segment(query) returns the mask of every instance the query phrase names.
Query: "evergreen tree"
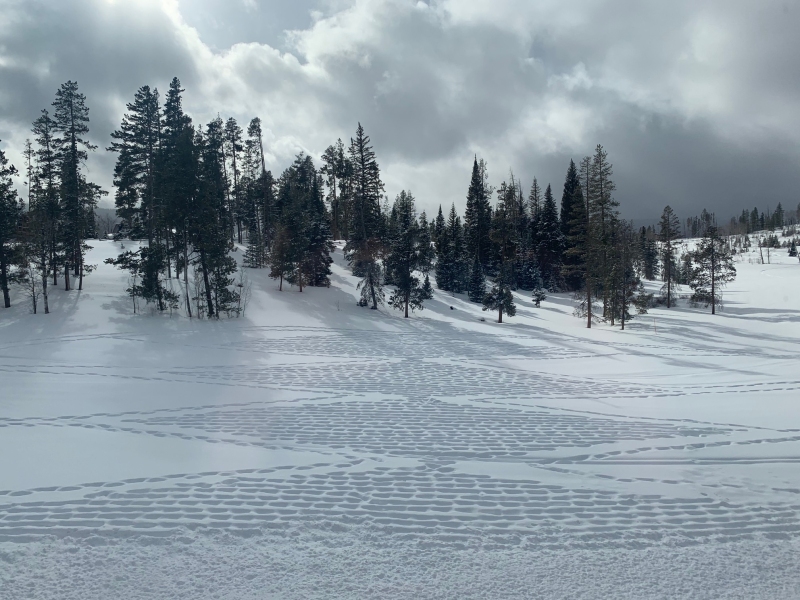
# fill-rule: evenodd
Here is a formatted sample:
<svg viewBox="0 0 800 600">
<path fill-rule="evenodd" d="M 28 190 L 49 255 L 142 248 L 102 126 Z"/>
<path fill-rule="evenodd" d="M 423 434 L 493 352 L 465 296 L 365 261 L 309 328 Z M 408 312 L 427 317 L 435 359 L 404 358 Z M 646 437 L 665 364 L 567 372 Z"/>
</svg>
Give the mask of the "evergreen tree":
<svg viewBox="0 0 800 600">
<path fill-rule="evenodd" d="M 664 283 L 660 293 L 666 298 L 666 306 L 669 308 L 674 305 L 673 297 L 676 292 L 675 253 L 675 242 L 680 234 L 680 224 L 677 216 L 670 206 L 666 206 L 663 210 L 659 225 L 659 240 L 661 243 L 661 250 L 662 272 Z"/>
<path fill-rule="evenodd" d="M 422 288 L 422 292 L 421 297 L 426 300 L 434 297 L 433 289 L 429 279 L 429 274 L 425 273 Z"/>
<path fill-rule="evenodd" d="M 566 276 L 581 279 L 582 283 L 576 294 L 578 301 L 575 311 L 576 316 L 587 318 L 587 328 L 591 328 L 592 323 L 597 320 L 594 304 L 597 296 L 598 236 L 598 228 L 596 224 L 596 216 L 593 212 L 592 159 L 587 156 L 581 160 L 579 169 L 580 183 L 576 190 L 573 205 L 574 214 L 571 224 L 571 234 L 567 255 L 570 259 Z"/>
<path fill-rule="evenodd" d="M 547 289 L 551 291 L 559 291 L 561 284 L 561 276 L 562 258 L 564 250 L 565 242 L 550 184 L 546 189 L 542 206 L 539 212 L 538 227 L 538 260 L 541 276 Z"/>
<path fill-rule="evenodd" d="M 140 297 L 154 304 L 159 311 L 175 308 L 177 297 L 168 286 L 169 254 L 167 242 L 168 221 L 164 197 L 159 184 L 167 178 L 160 170 L 162 131 L 158 92 L 144 85 L 135 94 L 134 101 L 126 106 L 128 112 L 123 117 L 121 127 L 111 135 L 113 141 L 108 150 L 118 154 L 114 175 L 114 184 L 117 189 L 116 198 L 117 213 L 127 225 L 130 237 L 146 237 L 147 244 L 134 253 L 126 252 L 117 259 L 110 259 L 105 262 L 128 270 L 139 283 L 132 284 L 128 291 L 133 298 Z"/>
<path fill-rule="evenodd" d="M 658 249 L 654 240 L 648 233 L 647 229 L 643 226 L 640 230 L 639 249 L 640 262 L 641 266 L 640 271 L 643 277 L 649 281 L 653 281 L 657 277 L 659 272 L 658 265 Z"/>
<path fill-rule="evenodd" d="M 565 179 L 561 200 L 560 223 L 564 239 L 563 267 L 564 283 L 568 291 L 575 291 L 579 290 L 583 282 L 580 271 L 576 264 L 576 251 L 569 251 L 573 248 L 572 244 L 576 243 L 580 235 L 572 229 L 576 226 L 575 220 L 576 204 L 581 200 L 580 180 L 578 170 L 573 160 L 571 159 Z"/>
<path fill-rule="evenodd" d="M 224 131 L 224 151 L 226 156 L 230 161 L 231 176 L 230 180 L 229 205 L 228 212 L 231 216 L 232 233 L 235 225 L 237 241 L 241 244 L 243 240 L 242 235 L 243 213 L 245 212 L 241 182 L 241 154 L 244 149 L 243 140 L 243 131 L 235 119 L 231 117 L 226 121 Z"/>
<path fill-rule="evenodd" d="M 387 303 L 395 309 L 404 310 L 404 317 L 408 318 L 409 310 L 422 309 L 426 293 L 417 273 L 429 267 L 430 251 L 425 246 L 425 238 L 417 218 L 414 199 L 410 192 L 401 191 L 395 200 L 393 211 L 395 226 L 390 242 L 389 251 L 386 261 L 386 269 L 396 287 Z"/>
<path fill-rule="evenodd" d="M 198 132 L 195 142 L 200 160 L 198 167 L 198 192 L 193 221 L 190 228 L 195 255 L 194 264 L 200 271 L 202 282 L 202 290 L 206 303 L 206 315 L 219 318 L 222 312 L 230 315 L 239 304 L 239 293 L 231 289 L 234 283 L 233 275 L 237 269 L 236 261 L 229 254 L 231 249 L 230 236 L 230 216 L 226 194 L 226 180 L 224 172 L 224 132 L 222 119 L 218 118 L 207 124 L 205 133 Z"/>
<path fill-rule="evenodd" d="M 700 243 L 691 256 L 694 265 L 691 272 L 690 285 L 693 291 L 692 300 L 712 307 L 712 315 L 716 313 L 716 307 L 721 304 L 721 298 L 720 289 L 735 279 L 736 271 L 727 241 L 719 234 L 719 230 L 715 225 L 711 225 L 707 229 Z"/>
<path fill-rule="evenodd" d="M 497 250 L 500 268 L 491 288 L 484 298 L 483 303 L 483 310 L 498 310 L 498 322 L 502 323 L 503 312 L 509 316 L 514 316 L 516 310 L 512 292 L 513 262 L 516 251 L 516 245 L 514 239 L 514 224 L 507 205 L 509 197 L 505 192 L 508 188 L 503 183 L 498 191 L 499 201 L 493 216 L 492 240 Z"/>
<path fill-rule="evenodd" d="M 442 208 L 441 203 L 439 207 L 438 213 L 435 219 L 432 223 L 432 238 L 438 256 L 440 252 L 440 243 L 439 239 L 443 232 L 445 228 L 445 220 L 443 215 Z"/>
<path fill-rule="evenodd" d="M 486 294 L 486 282 L 485 277 L 481 263 L 477 253 L 476 252 L 472 265 L 467 293 L 468 293 L 468 298 L 473 302 L 482 302 Z"/>
<path fill-rule="evenodd" d="M 592 217 L 592 224 L 596 231 L 595 236 L 598 257 L 597 272 L 597 278 L 603 298 L 603 319 L 610 319 L 610 302 L 609 279 L 611 275 L 611 264 L 610 255 L 613 250 L 612 232 L 613 226 L 613 221 L 617 216 L 616 207 L 620 204 L 612 198 L 616 187 L 611 178 L 613 172 L 612 165 L 608 161 L 607 153 L 602 146 L 598 144 L 592 159 L 589 182 L 589 195 Z"/>
<path fill-rule="evenodd" d="M 530 215 L 530 231 L 529 238 L 531 247 L 535 254 L 538 260 L 541 209 L 543 204 L 542 193 L 541 189 L 535 176 L 529 193 L 528 204 Z"/>
<path fill-rule="evenodd" d="M 278 187 L 278 195 L 281 212 L 278 219 L 284 230 L 284 234 L 289 241 L 292 269 L 282 274 L 290 283 L 298 285 L 302 293 L 303 285 L 320 286 L 329 286 L 332 260 L 329 254 L 333 251 L 328 214 L 323 200 L 322 183 L 311 158 L 301 153 L 296 158 L 292 166 L 284 172 L 280 179 Z"/>
<path fill-rule="evenodd" d="M 0 290 L 2 290 L 4 307 L 8 309 L 11 305 L 9 284 L 11 276 L 11 267 L 15 263 L 16 247 L 18 245 L 23 206 L 13 186 L 12 176 L 17 175 L 17 169 L 9 163 L 4 151 L 0 150 Z"/>
<path fill-rule="evenodd" d="M 534 286 L 532 294 L 532 300 L 534 301 L 534 305 L 537 309 L 541 306 L 541 302 L 545 300 L 547 296 L 543 282 L 541 276 L 537 273 L 534 279 Z"/>
<path fill-rule="evenodd" d="M 276 229 L 272 250 L 269 257 L 270 277 L 274 279 L 279 279 L 279 291 L 282 291 L 282 286 L 284 278 L 293 271 L 293 264 L 291 250 L 291 243 L 287 226 L 278 225 Z"/>
<path fill-rule="evenodd" d="M 498 311 L 498 323 L 503 323 L 503 313 L 509 316 L 513 316 L 517 313 L 509 281 L 510 275 L 510 264 L 506 262 L 501 266 L 500 271 L 494 281 L 490 290 L 485 296 L 483 300 L 483 310 L 494 310 Z"/>
<path fill-rule="evenodd" d="M 58 285 L 58 267 L 60 260 L 58 226 L 60 220 L 59 183 L 60 171 L 56 152 L 55 133 L 55 122 L 50 116 L 47 110 L 42 110 L 41 116 L 34 121 L 32 129 L 38 146 L 36 153 L 38 189 L 37 200 L 37 206 L 39 221 L 44 230 L 42 234 L 46 237 L 40 242 L 46 246 L 44 250 L 47 254 L 47 273 L 52 271 L 53 285 Z M 47 314 L 46 287 L 43 291 Z"/>
<path fill-rule="evenodd" d="M 621 324 L 621 329 L 624 330 L 626 322 L 634 317 L 630 309 L 634 306 L 640 307 L 639 312 L 646 312 L 646 308 L 641 306 L 639 295 L 644 291 L 636 269 L 639 248 L 639 244 L 631 224 L 614 218 L 611 223 L 613 248 L 610 284 L 609 288 L 611 308 L 610 319 L 612 326 L 617 318 Z"/>
<path fill-rule="evenodd" d="M 114 184 L 117 189 L 116 197 L 117 213 L 127 224 L 132 237 L 146 237 L 149 245 L 155 245 L 159 236 L 160 227 L 163 222 L 163 207 L 156 189 L 156 163 L 161 135 L 160 109 L 157 90 L 151 90 L 149 86 L 142 86 L 136 93 L 133 102 L 126 105 L 127 112 L 123 117 L 120 129 L 111 134 L 113 141 L 108 150 L 119 154 L 114 173 Z"/>
<path fill-rule="evenodd" d="M 336 144 L 328 147 L 322 157 L 323 164 L 320 171 L 326 178 L 326 182 L 328 189 L 328 204 L 331 217 L 332 236 L 336 239 L 348 239 L 350 216 L 350 199 L 348 194 L 353 173 L 352 163 L 346 153 L 342 140 L 338 139 Z"/>
<path fill-rule="evenodd" d="M 464 220 L 465 253 L 470 257 L 477 256 L 483 271 L 488 266 L 491 249 L 490 231 L 491 221 L 491 206 L 490 199 L 487 195 L 487 185 L 485 180 L 486 172 L 485 163 L 477 161 L 475 156 L 467 198 Z"/>
<path fill-rule="evenodd" d="M 795 239 L 793 238 L 791 242 L 791 244 L 789 248 L 788 255 L 791 257 L 797 257 L 798 253 Z"/>
<path fill-rule="evenodd" d="M 240 183 L 242 199 L 242 212 L 247 231 L 247 246 L 243 263 L 250 268 L 262 268 L 266 262 L 266 243 L 263 225 L 264 187 L 266 176 L 266 171 L 263 150 L 261 124 L 260 119 L 256 117 L 251 120 L 247 130 L 248 138 L 245 143 L 243 161 L 242 174 Z"/>
<path fill-rule="evenodd" d="M 53 139 L 60 168 L 60 210 L 63 226 L 60 231 L 64 252 L 65 289 L 70 290 L 69 268 L 74 269 L 74 275 L 79 278 L 78 290 L 81 290 L 85 271 L 84 258 L 86 247 L 84 241 L 93 224 L 88 220 L 88 215 L 93 215 L 93 208 L 90 204 L 96 197 L 94 193 L 87 193 L 87 183 L 81 172 L 81 165 L 88 157 L 87 152 L 97 148 L 84 137 L 88 134 L 89 110 L 85 103 L 85 96 L 78 91 L 77 82 L 67 81 L 58 89 L 54 103 L 54 130 L 62 135 Z"/>
<path fill-rule="evenodd" d="M 469 264 L 466 260 L 465 254 L 464 231 L 453 203 L 447 221 L 437 239 L 436 247 L 437 259 L 435 271 L 437 286 L 442 290 L 454 293 L 462 293 L 467 289 L 469 274 Z"/>
<path fill-rule="evenodd" d="M 384 186 L 380 178 L 380 171 L 370 140 L 359 122 L 355 138 L 351 140 L 349 152 L 352 169 L 352 195 L 350 215 L 349 237 L 345 246 L 345 255 L 352 266 L 353 274 L 362 278 L 359 287 L 363 288 L 364 297 L 372 300 L 372 309 L 376 309 L 383 296 L 382 267 L 380 263 L 384 250 L 384 224 L 380 203 Z"/>
<path fill-rule="evenodd" d="M 177 78 L 173 78 L 165 98 L 162 119 L 162 136 L 158 164 L 158 188 L 163 200 L 166 214 L 164 240 L 172 238 L 176 265 L 176 277 L 183 275 L 184 298 L 188 316 L 192 317 L 192 303 L 189 290 L 189 267 L 194 258 L 192 242 L 196 220 L 195 210 L 198 206 L 200 151 L 195 145 L 195 131 L 190 117 L 184 113 L 182 105 L 182 90 L 180 82 Z M 169 273 L 169 252 L 167 252 L 167 264 Z"/>
</svg>

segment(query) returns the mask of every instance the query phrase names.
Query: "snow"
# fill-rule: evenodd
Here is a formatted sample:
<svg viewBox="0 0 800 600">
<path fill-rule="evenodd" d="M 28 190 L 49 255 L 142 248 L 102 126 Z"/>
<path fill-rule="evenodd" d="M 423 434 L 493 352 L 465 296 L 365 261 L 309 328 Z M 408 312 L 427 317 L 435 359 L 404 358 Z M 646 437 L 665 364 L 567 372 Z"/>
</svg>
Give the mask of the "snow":
<svg viewBox="0 0 800 600">
<path fill-rule="evenodd" d="M 800 264 L 783 250 L 770 252 L 771 264 L 758 264 L 756 251 L 739 258 L 737 279 L 724 292 L 725 308 L 715 316 L 682 300 L 678 308 L 658 308 L 628 323 L 624 332 L 601 324 L 587 331 L 567 295 L 551 294 L 540 309 L 517 293 L 518 314 L 501 325 L 462 296 L 439 294 L 409 320 L 389 309 L 373 311 L 356 306 L 357 291 L 337 249 L 332 288 L 279 291 L 264 271 L 247 270 L 254 292 L 244 318 L 207 322 L 176 315 L 132 314 L 125 275 L 102 262 L 120 251 L 119 242 L 97 241 L 87 262 L 99 265 L 80 291 L 51 290 L 51 315 L 31 315 L 21 296 L 0 320 L 0 598 L 534 598 L 797 598 L 800 593 L 796 562 L 800 544 L 800 378 L 797 372 L 800 331 Z"/>
</svg>

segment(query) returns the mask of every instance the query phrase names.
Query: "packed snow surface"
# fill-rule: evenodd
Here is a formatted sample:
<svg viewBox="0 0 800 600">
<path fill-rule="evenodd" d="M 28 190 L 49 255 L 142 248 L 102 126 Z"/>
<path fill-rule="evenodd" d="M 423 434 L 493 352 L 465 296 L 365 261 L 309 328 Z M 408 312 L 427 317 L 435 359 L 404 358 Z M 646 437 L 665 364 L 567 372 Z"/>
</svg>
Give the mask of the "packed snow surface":
<svg viewBox="0 0 800 600">
<path fill-rule="evenodd" d="M 244 318 L 202 322 L 177 315 L 134 314 L 124 291 L 128 276 L 101 262 L 121 251 L 119 242 L 95 242 L 88 261 L 101 266 L 85 280 L 84 292 L 52 290 L 50 315 L 32 315 L 21 296 L 0 320 L 0 599 L 282 598 L 800 598 L 800 263 L 778 250 L 764 266 L 753 252 L 737 263 L 739 278 L 725 290 L 725 309 L 715 316 L 700 307 L 657 308 L 627 324 L 625 331 L 602 324 L 587 331 L 567 295 L 552 295 L 536 310 L 527 296 L 517 294 L 518 314 L 502 324 L 463 297 L 440 293 L 409 320 L 388 309 L 357 308 L 355 283 L 337 250 L 331 289 L 279 289 L 264 271 L 248 270 L 254 292 Z"/>
</svg>

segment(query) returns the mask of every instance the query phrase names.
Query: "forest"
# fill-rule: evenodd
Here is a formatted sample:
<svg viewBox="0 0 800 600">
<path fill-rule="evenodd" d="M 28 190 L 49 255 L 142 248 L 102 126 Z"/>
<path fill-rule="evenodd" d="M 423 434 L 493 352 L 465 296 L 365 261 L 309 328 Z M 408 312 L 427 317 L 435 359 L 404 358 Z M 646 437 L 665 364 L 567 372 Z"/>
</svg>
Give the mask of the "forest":
<svg viewBox="0 0 800 600">
<path fill-rule="evenodd" d="M 401 190 L 390 203 L 371 141 L 360 123 L 347 144 L 339 139 L 325 150 L 318 163 L 302 152 L 279 176 L 266 169 L 262 124 L 256 116 L 244 128 L 232 118 L 197 125 L 184 111 L 182 83 L 174 77 L 162 102 L 158 90 L 145 85 L 136 92 L 106 150 L 116 155 L 113 183 L 117 222 L 114 238 L 143 242 L 107 261 L 130 274 L 127 295 L 159 311 L 181 311 L 193 319 L 240 316 L 247 285 L 245 269 L 267 269 L 283 292 L 286 282 L 297 289 L 329 286 L 334 242 L 340 241 L 349 267 L 359 279 L 360 305 L 373 310 L 384 304 L 409 316 L 434 295 L 433 280 L 439 293 L 463 294 L 502 320 L 516 313 L 513 291 L 528 293 L 537 307 L 552 293 L 573 293 L 576 314 L 589 327 L 598 322 L 621 326 L 654 305 L 674 306 L 678 300 L 677 285 L 689 285 L 692 303 L 718 310 L 722 288 L 735 278 L 734 254 L 750 247 L 783 248 L 796 257 L 796 211 L 751 209 L 722 227 L 708 211 L 682 222 L 668 205 L 656 225 L 636 228 L 622 217 L 614 193 L 613 168 L 605 149 L 598 144 L 592 154 L 568 164 L 559 203 L 550 184 L 542 185 L 534 178 L 529 188 L 511 173 L 497 188 L 489 184 L 487 162 L 475 156 L 468 182 L 465 169 L 466 209 L 460 216 L 455 205 L 440 207 L 435 216 L 418 211 L 412 190 Z M 88 240 L 104 235 L 94 212 L 107 191 L 87 179 L 85 161 L 98 148 L 89 142 L 89 108 L 76 83 L 70 80 L 60 87 L 51 106 L 33 122 L 21 174 L 0 150 L 0 282 L 5 308 L 11 305 L 10 287 L 19 285 L 34 312 L 49 313 L 49 286 L 83 290 L 84 280 L 96 266 L 85 263 Z M 657 293 L 646 292 L 643 280 L 663 282 Z M 14 177 L 24 175 L 26 194 L 18 194 Z M 682 241 L 688 237 L 700 239 L 690 247 Z"/>
</svg>

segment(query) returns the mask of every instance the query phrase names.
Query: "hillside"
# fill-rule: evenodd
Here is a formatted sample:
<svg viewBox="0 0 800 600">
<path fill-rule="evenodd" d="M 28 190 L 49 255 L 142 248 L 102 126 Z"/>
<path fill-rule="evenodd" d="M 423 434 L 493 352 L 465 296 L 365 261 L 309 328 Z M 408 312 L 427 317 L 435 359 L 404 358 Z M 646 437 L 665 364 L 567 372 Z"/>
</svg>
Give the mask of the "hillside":
<svg viewBox="0 0 800 600">
<path fill-rule="evenodd" d="M 33 314 L 19 295 L 0 318 L 0 586 L 10 598 L 107 598 L 109 588 L 120 598 L 421 598 L 663 598 L 681 594 L 699 598 L 796 598 L 800 593 L 795 563 L 800 539 L 800 382 L 797 370 L 800 335 L 800 263 L 782 250 L 772 252 L 770 265 L 758 264 L 753 252 L 737 261 L 738 278 L 724 292 L 724 309 L 714 316 L 701 307 L 655 308 L 620 329 L 601 324 L 587 330 L 568 295 L 553 294 L 537 310 L 528 296 L 516 294 L 517 314 L 502 324 L 463 297 L 439 293 L 408 320 L 389 308 L 373 311 L 356 306 L 356 281 L 344 267 L 337 247 L 331 288 L 278 289 L 265 270 L 246 270 L 253 289 L 244 317 L 201 322 L 178 315 L 135 314 L 125 291 L 127 275 L 102 262 L 120 251 L 120 242 L 94 241 L 86 263 L 99 265 L 80 292 L 51 291 L 51 315 Z"/>
</svg>

